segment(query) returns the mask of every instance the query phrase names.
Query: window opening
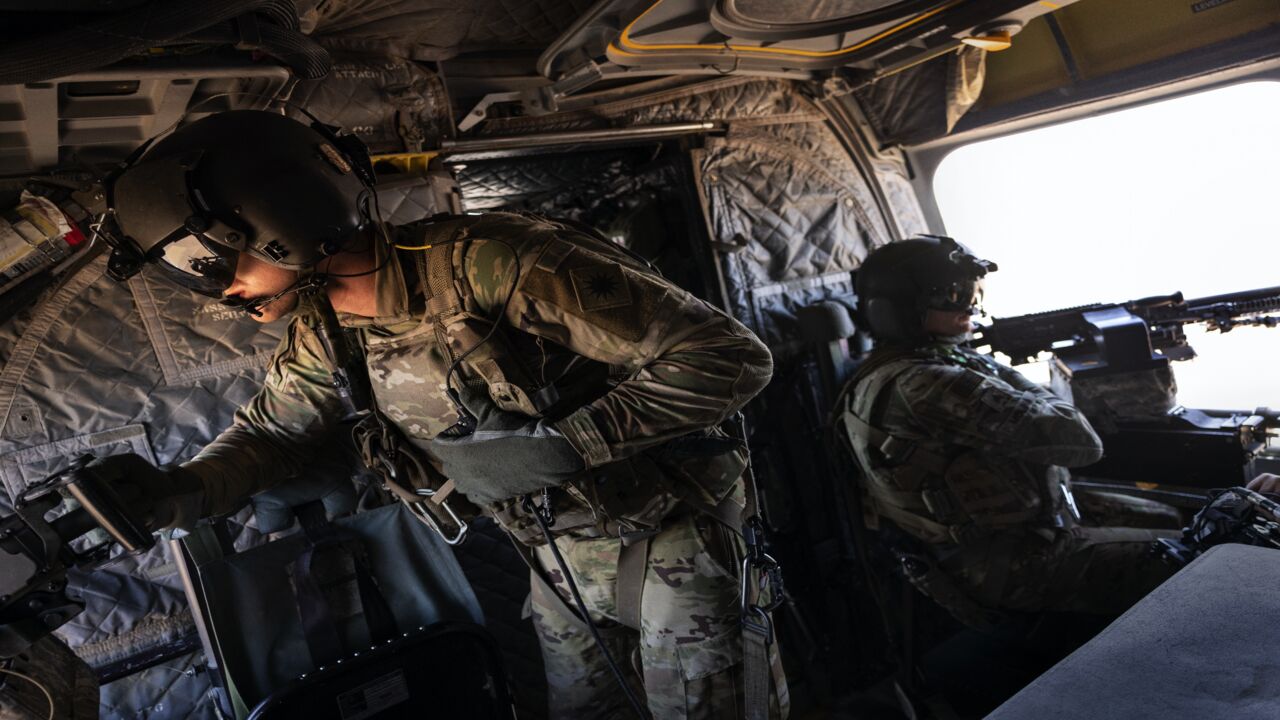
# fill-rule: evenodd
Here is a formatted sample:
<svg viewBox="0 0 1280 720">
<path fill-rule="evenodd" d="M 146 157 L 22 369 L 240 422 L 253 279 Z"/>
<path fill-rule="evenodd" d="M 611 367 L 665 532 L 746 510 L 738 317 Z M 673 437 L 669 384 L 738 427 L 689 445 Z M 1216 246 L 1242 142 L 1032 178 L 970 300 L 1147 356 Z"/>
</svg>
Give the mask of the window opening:
<svg viewBox="0 0 1280 720">
<path fill-rule="evenodd" d="M 991 316 L 1012 316 L 1098 302 L 1111 303 L 1181 291 L 1188 298 L 1280 285 L 1280 216 L 1275 177 L 1280 171 L 1280 133 L 1275 132 L 1275 118 L 1280 117 L 1280 82 L 1250 82 L 962 146 L 943 159 L 934 178 L 934 193 L 948 233 L 999 265 L 999 271 L 987 277 L 985 307 Z M 1261 405 L 1280 409 L 1280 328 L 1239 327 L 1223 335 L 1188 325 L 1187 338 L 1200 357 L 1173 365 L 1179 386 L 1178 401 L 1186 407 L 1249 410 Z M 1046 363 L 1019 367 L 1035 380 L 1048 379 Z"/>
</svg>

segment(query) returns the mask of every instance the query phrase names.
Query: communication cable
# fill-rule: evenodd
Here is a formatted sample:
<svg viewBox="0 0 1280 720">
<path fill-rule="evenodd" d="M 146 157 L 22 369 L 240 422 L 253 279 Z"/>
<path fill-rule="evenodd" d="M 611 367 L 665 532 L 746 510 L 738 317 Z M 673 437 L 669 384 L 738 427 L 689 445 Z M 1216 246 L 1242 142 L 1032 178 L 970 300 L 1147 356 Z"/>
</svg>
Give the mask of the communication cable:
<svg viewBox="0 0 1280 720">
<path fill-rule="evenodd" d="M 54 720 L 55 712 L 55 704 L 51 693 L 46 686 L 34 678 L 26 674 L 6 668 L 0 668 L 0 673 L 11 675 L 23 679 L 37 687 L 44 695 L 47 701 L 49 708 L 48 720 Z"/>
</svg>

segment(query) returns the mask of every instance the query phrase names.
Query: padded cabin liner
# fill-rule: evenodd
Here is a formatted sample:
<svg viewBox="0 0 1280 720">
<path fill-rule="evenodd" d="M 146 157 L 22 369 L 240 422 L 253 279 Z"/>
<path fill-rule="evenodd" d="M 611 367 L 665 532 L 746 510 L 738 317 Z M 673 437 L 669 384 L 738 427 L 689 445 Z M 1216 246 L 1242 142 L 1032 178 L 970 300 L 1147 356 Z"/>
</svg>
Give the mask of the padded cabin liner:
<svg viewBox="0 0 1280 720">
<path fill-rule="evenodd" d="M 0 375 L 0 475 L 6 489 L 0 502 L 7 510 L 14 494 L 86 452 L 104 455 L 133 451 L 161 465 L 189 458 L 231 421 L 233 411 L 256 391 L 263 373 L 262 364 L 281 336 L 284 323 L 264 326 L 244 322 L 208 299 L 180 290 L 147 273 L 126 285 L 106 278 L 104 256 L 0 330 L 5 354 Z M 58 634 L 90 664 L 99 667 L 148 653 L 195 631 L 167 543 L 158 543 L 154 549 L 138 557 L 123 556 L 93 574 L 73 573 L 68 581 L 85 598 L 86 610 L 61 628 Z M 178 694 L 165 701 L 126 678 L 103 687 L 103 718 L 135 717 L 140 710 L 163 704 L 165 717 L 213 717 L 203 711 L 193 715 L 209 683 L 201 676 L 184 676 L 193 703 Z"/>
<path fill-rule="evenodd" d="M 465 51 L 526 49 L 540 51 L 553 41 L 593 4 L 591 0 L 413 0 L 300 0 L 298 4 L 303 23 L 314 25 L 313 37 L 330 46 L 373 49 L 420 61 L 437 61 L 447 59 Z"/>
<path fill-rule="evenodd" d="M 409 60 L 381 55 L 363 55 L 335 53 L 333 70 L 323 79 L 299 82 L 291 100 L 325 123 L 339 126 L 357 135 L 368 147 L 371 153 L 421 152 L 424 148 L 438 147 L 440 139 L 453 133 L 449 102 L 443 83 L 438 75 Z M 307 123 L 312 121 L 295 108 L 289 107 L 287 111 L 290 116 Z"/>
<path fill-rule="evenodd" d="M 203 653 L 196 652 L 159 664 L 137 673 L 103 685 L 99 710 L 101 720 L 115 719 L 132 720 L 139 718 L 196 718 L 221 719 L 216 710 L 213 686 L 206 669 Z"/>
<path fill-rule="evenodd" d="M 626 182 L 628 175 L 634 168 L 627 154 L 616 152 L 582 153 L 540 158 L 521 158 L 498 162 L 475 162 L 467 164 L 456 172 L 467 211 L 498 209 L 545 207 L 559 214 L 572 213 L 580 214 L 588 208 L 583 207 L 602 195 L 614 195 L 619 184 Z"/>
<path fill-rule="evenodd" d="M 731 131 L 726 138 L 711 138 L 697 160 L 701 185 L 709 212 L 712 240 L 720 246 L 737 249 L 721 254 L 721 267 L 732 313 L 755 331 L 777 355 L 786 355 L 801 337 L 794 313 L 798 307 L 830 299 L 852 308 L 853 294 L 851 273 L 871 249 L 889 241 L 889 231 L 875 207 L 873 194 L 831 131 L 819 119 Z"/>
<path fill-rule="evenodd" d="M 690 206 L 694 196 L 692 172 L 687 155 L 665 151 L 657 145 L 620 150 L 520 158 L 501 161 L 473 161 L 457 172 L 466 209 L 499 209 L 528 212 L 585 223 L 651 261 L 667 278 L 699 295 L 703 284 L 696 258 L 689 251 L 701 222 L 700 211 Z"/>
<path fill-rule="evenodd" d="M 995 710 L 990 720 L 1097 720 L 1104 717 L 1131 720 L 1163 720 L 1201 718 L 1268 719 L 1280 716 L 1280 667 L 1274 649 L 1280 641 L 1280 626 L 1273 620 L 1280 615 L 1280 551 L 1238 544 L 1215 546 L 1163 584 L 1090 641 Z"/>
<path fill-rule="evenodd" d="M 986 51 L 971 47 L 965 47 L 898 73 L 884 77 L 854 92 L 854 96 L 874 128 L 881 145 L 913 145 L 940 138 L 950 133 L 959 121 L 976 103 L 985 82 L 986 72 Z"/>
</svg>

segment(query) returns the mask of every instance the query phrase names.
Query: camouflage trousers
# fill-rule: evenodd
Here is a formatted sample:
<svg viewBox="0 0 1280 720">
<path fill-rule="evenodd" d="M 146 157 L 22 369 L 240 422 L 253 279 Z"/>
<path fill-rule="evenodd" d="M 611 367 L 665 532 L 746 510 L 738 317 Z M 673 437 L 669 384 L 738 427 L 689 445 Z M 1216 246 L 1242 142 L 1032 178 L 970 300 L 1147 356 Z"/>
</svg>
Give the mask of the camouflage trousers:
<svg viewBox="0 0 1280 720">
<path fill-rule="evenodd" d="M 742 644 L 738 605 L 737 539 L 711 520 L 687 516 L 667 519 L 666 526 L 650 542 L 640 604 L 640 631 L 618 624 L 616 588 L 621 541 L 613 538 L 560 537 L 557 541 L 591 616 L 615 659 L 656 720 L 692 718 L 742 718 Z M 534 580 L 531 610 L 545 661 L 551 718 L 614 718 L 631 716 L 629 706 L 587 628 L 564 614 Z M 785 718 L 789 703 L 775 644 L 771 653 L 775 691 L 771 698 L 770 717 Z M 535 552 L 556 592 L 572 604 L 570 593 L 549 547 L 539 547 Z"/>
<path fill-rule="evenodd" d="M 2 673 L 3 690 L 0 694 L 0 718 L 7 720 L 34 720 L 55 717 L 65 720 L 86 720 L 99 718 L 99 683 L 92 669 L 69 649 L 62 640 L 54 636 L 45 636 L 10 661 L 0 661 L 0 668 L 23 674 L 26 678 Z"/>
<path fill-rule="evenodd" d="M 1151 547 L 1157 538 L 1178 536 L 1177 531 L 1126 527 L 1075 527 L 1067 529 L 1032 529 L 1003 532 L 969 543 L 954 553 L 940 552 L 941 566 L 964 585 L 974 590 L 974 599 L 985 606 L 1018 611 L 1060 611 L 1118 615 L 1168 578 L 1176 570 L 1156 556 Z"/>
</svg>

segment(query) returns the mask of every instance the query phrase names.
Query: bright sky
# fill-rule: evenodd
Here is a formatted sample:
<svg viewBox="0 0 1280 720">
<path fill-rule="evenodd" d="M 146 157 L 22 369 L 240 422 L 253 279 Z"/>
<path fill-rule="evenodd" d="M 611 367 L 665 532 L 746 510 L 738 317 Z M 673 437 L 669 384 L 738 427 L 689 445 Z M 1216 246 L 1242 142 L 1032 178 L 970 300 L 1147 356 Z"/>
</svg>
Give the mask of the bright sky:
<svg viewBox="0 0 1280 720">
<path fill-rule="evenodd" d="M 986 309 L 992 316 L 1006 316 L 1100 302 L 1117 302 L 1181 290 L 1187 298 L 1280 285 L 1280 131 L 1280 82 L 1252 82 L 960 147 L 943 161 L 935 177 L 935 194 L 948 233 L 999 265 L 999 271 L 987 277 Z M 1227 334 L 1207 333 L 1191 326 L 1186 334 L 1201 357 L 1174 365 L 1179 385 L 1179 402 L 1189 407 L 1235 409 L 1280 408 L 1280 328 L 1238 328 Z"/>
</svg>

